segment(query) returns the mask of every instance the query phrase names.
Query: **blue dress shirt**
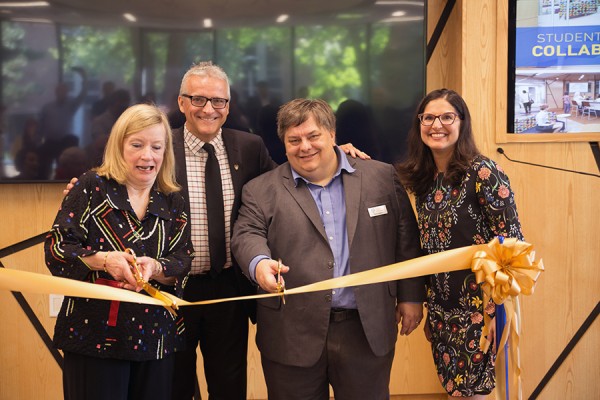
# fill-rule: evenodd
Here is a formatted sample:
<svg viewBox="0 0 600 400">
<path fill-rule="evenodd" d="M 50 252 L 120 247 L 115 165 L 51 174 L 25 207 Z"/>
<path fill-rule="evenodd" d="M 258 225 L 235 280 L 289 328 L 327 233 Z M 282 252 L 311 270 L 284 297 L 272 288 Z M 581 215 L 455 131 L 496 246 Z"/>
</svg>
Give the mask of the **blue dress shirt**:
<svg viewBox="0 0 600 400">
<path fill-rule="evenodd" d="M 326 186 L 315 185 L 301 176 L 290 166 L 292 174 L 297 186 L 301 180 L 305 182 L 317 206 L 334 258 L 334 265 L 333 272 L 334 278 L 350 274 L 348 237 L 346 225 L 346 213 L 345 196 L 342 175 L 342 170 L 350 174 L 355 172 L 354 168 L 350 165 L 346 157 L 336 145 L 335 151 L 338 159 L 338 167 L 331 181 Z M 341 288 L 332 290 L 332 307 L 336 308 L 357 309 L 356 302 L 352 288 Z M 258 255 L 251 262 L 249 268 L 251 277 L 255 279 L 255 267 L 261 260 L 270 258 L 265 255 Z"/>
</svg>

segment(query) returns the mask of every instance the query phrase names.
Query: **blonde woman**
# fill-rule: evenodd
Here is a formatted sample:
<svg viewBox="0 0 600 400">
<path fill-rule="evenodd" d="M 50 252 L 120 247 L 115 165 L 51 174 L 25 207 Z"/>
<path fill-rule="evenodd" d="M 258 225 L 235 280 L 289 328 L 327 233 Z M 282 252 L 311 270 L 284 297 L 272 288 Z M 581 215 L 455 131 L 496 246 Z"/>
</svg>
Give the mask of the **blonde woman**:
<svg viewBox="0 0 600 400">
<path fill-rule="evenodd" d="M 46 263 L 53 275 L 131 290 L 140 290 L 130 265 L 135 262 L 141 271 L 143 279 L 162 290 L 181 295 L 185 276 L 189 273 L 192 252 L 188 219 L 185 204 L 174 178 L 174 158 L 170 128 L 166 116 L 155 106 L 141 104 L 130 107 L 122 114 L 113 127 L 105 150 L 103 164 L 98 168 L 83 174 L 64 199 L 45 244 Z M 171 393 L 174 353 L 183 347 L 182 320 L 170 314 L 164 307 L 112 301 L 66 297 L 57 320 L 53 344 L 64 352 L 63 382 L 65 399 L 96 399 L 169 398 Z"/>
</svg>

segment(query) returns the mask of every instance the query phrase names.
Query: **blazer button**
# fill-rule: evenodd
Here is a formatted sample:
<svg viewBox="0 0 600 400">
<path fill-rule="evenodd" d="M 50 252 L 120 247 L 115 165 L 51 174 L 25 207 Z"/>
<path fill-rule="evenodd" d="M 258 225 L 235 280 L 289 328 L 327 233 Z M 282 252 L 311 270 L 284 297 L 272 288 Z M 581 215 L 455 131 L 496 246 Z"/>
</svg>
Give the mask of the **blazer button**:
<svg viewBox="0 0 600 400">
<path fill-rule="evenodd" d="M 325 298 L 326 302 L 331 302 L 332 296 L 330 294 L 326 294 L 328 295 L 325 295 Z"/>
<path fill-rule="evenodd" d="M 332 269 L 334 267 L 334 263 L 333 261 L 329 261 L 327 265 L 328 265 L 328 269 Z"/>
</svg>

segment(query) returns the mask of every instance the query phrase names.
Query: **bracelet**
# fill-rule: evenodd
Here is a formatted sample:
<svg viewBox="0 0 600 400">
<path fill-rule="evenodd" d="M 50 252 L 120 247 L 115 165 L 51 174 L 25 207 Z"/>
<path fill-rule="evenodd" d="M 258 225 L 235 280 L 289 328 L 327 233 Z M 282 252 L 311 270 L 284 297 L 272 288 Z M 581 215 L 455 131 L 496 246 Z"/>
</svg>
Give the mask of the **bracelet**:
<svg viewBox="0 0 600 400">
<path fill-rule="evenodd" d="M 158 268 L 155 268 L 155 272 L 157 272 L 153 275 L 161 275 L 159 274 L 163 271 L 163 267 L 161 263 L 157 260 L 155 260 L 155 266 Z"/>
<path fill-rule="evenodd" d="M 108 273 L 108 271 L 106 267 L 106 263 L 108 255 L 109 255 L 110 251 L 107 251 L 104 257 L 103 265 L 103 269 L 105 273 Z"/>
</svg>

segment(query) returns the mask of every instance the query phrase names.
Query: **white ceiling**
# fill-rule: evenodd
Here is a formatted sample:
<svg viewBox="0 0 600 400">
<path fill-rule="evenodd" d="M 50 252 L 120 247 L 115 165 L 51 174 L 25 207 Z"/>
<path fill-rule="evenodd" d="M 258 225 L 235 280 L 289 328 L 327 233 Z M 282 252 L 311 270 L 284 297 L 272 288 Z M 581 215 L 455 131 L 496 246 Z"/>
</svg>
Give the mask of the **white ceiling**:
<svg viewBox="0 0 600 400">
<path fill-rule="evenodd" d="M 396 20 L 411 19 L 423 14 L 424 0 L 406 1 L 358 0 L 55 0 L 47 0 L 48 6 L 16 7 L 7 5 L 8 1 L 0 0 L 0 14 L 4 19 L 37 21 L 42 20 L 71 24 L 102 25 L 122 25 L 126 23 L 140 27 L 195 29 L 202 28 L 204 19 L 210 18 L 214 28 L 240 26 L 262 26 L 275 25 L 276 18 L 282 14 L 287 14 L 290 18 L 284 24 L 291 25 L 306 23 L 332 22 L 333 19 L 341 20 L 379 21 L 390 18 L 393 11 L 405 11 L 405 15 L 395 18 Z M 130 13 L 136 17 L 136 22 L 126 22 L 123 13 Z M 20 0 L 9 3 L 31 3 L 31 1 Z"/>
</svg>

